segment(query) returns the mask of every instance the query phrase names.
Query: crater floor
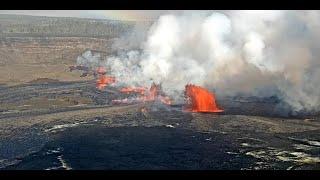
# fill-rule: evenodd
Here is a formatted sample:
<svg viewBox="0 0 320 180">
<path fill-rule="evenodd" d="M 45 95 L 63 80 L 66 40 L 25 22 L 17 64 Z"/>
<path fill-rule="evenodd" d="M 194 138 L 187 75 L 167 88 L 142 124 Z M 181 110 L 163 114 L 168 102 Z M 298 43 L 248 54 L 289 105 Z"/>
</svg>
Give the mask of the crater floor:
<svg viewBox="0 0 320 180">
<path fill-rule="evenodd" d="M 240 114 L 234 113 L 228 113 L 228 106 L 224 114 L 198 113 L 183 112 L 180 105 L 166 106 L 156 103 L 146 103 L 126 105 L 109 105 L 111 100 L 122 96 L 115 88 L 109 87 L 103 92 L 96 90 L 94 83 L 89 81 L 71 82 L 47 81 L 49 82 L 36 82 L 15 86 L 0 86 L 0 169 L 33 169 L 48 170 L 63 169 L 67 170 L 74 169 L 233 169 L 319 169 L 320 155 L 320 123 L 318 119 L 299 119 Z M 141 111 L 142 107 L 148 111 Z"/>
</svg>

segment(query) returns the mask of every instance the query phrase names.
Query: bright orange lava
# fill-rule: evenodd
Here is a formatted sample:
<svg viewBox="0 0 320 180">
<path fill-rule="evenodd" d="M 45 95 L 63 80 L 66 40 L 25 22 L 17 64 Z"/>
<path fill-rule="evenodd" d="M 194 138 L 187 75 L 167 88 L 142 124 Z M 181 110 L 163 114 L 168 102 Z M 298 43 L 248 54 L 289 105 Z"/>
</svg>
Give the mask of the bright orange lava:
<svg viewBox="0 0 320 180">
<path fill-rule="evenodd" d="M 171 104 L 171 101 L 169 97 L 165 96 L 160 94 L 161 90 L 161 87 L 158 85 L 154 83 L 153 83 L 150 88 L 148 94 L 143 97 L 143 101 L 155 101 L 157 99 L 161 101 L 163 103 L 169 105 Z"/>
<path fill-rule="evenodd" d="M 141 87 L 130 87 L 122 88 L 120 91 L 120 92 L 130 94 L 128 93 L 133 93 L 133 92 L 141 94 L 142 96 L 135 98 L 135 101 L 142 102 L 154 101 L 158 100 L 165 104 L 170 105 L 171 103 L 171 99 L 168 97 L 162 94 L 161 93 L 161 87 L 158 85 L 154 83 L 153 83 L 150 88 L 149 91 L 147 88 Z M 113 100 L 113 102 L 120 103 L 127 103 L 128 101 L 128 99 L 124 99 L 122 100 Z"/>
<path fill-rule="evenodd" d="M 106 86 L 110 84 L 115 83 L 115 79 L 114 77 L 110 77 L 106 75 L 106 69 L 103 67 L 99 67 L 96 69 L 97 75 L 98 73 L 98 78 L 96 82 L 96 86 L 99 90 L 103 90 Z"/>
<path fill-rule="evenodd" d="M 217 107 L 214 94 L 210 92 L 206 89 L 199 86 L 192 85 L 188 84 L 185 88 L 185 94 L 187 98 L 188 102 L 186 109 L 187 111 L 196 112 L 223 112 L 223 110 Z"/>
<path fill-rule="evenodd" d="M 97 81 L 96 83 L 96 87 L 100 90 L 103 90 L 106 86 L 115 82 L 115 78 L 113 77 L 109 77 L 104 75 L 100 75 L 100 76 Z"/>
<path fill-rule="evenodd" d="M 138 93 L 142 95 L 144 95 L 147 89 L 148 88 L 140 87 L 124 87 L 126 88 L 122 88 L 120 91 L 120 92 L 128 94 L 131 93 Z"/>
</svg>

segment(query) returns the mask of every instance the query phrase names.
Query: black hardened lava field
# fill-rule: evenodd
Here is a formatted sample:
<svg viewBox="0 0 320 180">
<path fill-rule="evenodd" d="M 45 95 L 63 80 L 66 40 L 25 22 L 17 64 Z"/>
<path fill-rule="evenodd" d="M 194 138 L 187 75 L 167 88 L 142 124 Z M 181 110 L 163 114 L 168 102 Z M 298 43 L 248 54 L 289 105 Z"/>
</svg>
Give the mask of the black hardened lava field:
<svg viewBox="0 0 320 180">
<path fill-rule="evenodd" d="M 319 123 L 317 119 L 307 119 L 260 116 L 258 109 L 256 113 L 243 111 L 240 115 L 232 111 L 232 106 L 228 112 L 227 101 L 219 100 L 225 109 L 222 114 L 202 113 L 193 113 L 184 111 L 182 105 L 164 105 L 158 102 L 150 102 L 115 105 L 110 103 L 113 98 L 125 96 L 110 86 L 103 91 L 96 90 L 94 83 L 86 82 L 47 82 L 39 82 L 10 87 L 2 86 L 0 91 L 2 107 L 0 119 L 1 129 L 1 143 L 0 148 L 1 168 L 6 169 L 121 169 L 281 169 L 317 169 L 319 160 Z M 260 102 L 255 104 L 261 108 L 273 106 L 270 102 Z M 244 105 L 255 102 L 239 102 L 239 112 Z"/>
</svg>

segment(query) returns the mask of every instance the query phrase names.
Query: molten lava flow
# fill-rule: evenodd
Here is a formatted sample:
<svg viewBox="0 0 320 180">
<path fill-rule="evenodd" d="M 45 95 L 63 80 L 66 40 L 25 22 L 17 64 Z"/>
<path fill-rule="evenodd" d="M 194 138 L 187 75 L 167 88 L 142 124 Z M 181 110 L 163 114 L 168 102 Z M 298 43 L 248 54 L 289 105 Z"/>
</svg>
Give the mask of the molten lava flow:
<svg viewBox="0 0 320 180">
<path fill-rule="evenodd" d="M 171 104 L 171 102 L 170 98 L 162 94 L 161 93 L 161 86 L 157 85 L 158 84 L 153 83 L 150 88 L 148 94 L 143 97 L 142 96 L 143 101 L 152 101 L 159 100 L 163 103 L 169 105 Z"/>
<path fill-rule="evenodd" d="M 96 87 L 100 90 L 103 90 L 106 86 L 115 82 L 115 78 L 113 77 L 109 77 L 105 75 L 100 75 L 96 83 Z"/>
<path fill-rule="evenodd" d="M 187 84 L 185 88 L 185 94 L 187 98 L 188 102 L 188 104 L 186 108 L 187 111 L 196 112 L 223 112 L 223 110 L 219 109 L 216 104 L 214 94 L 203 88 L 199 86 L 191 85 Z"/>
<path fill-rule="evenodd" d="M 133 87 L 135 88 L 130 87 L 122 88 L 120 91 L 120 92 L 129 94 L 133 92 L 141 94 L 142 96 L 135 98 L 119 100 L 114 100 L 111 102 L 118 103 L 124 103 L 141 102 L 145 102 L 154 101 L 158 100 L 165 104 L 170 105 L 171 103 L 171 102 L 170 98 L 162 94 L 161 93 L 161 88 L 160 86 L 153 83 L 150 88 L 149 90 L 145 88 L 141 87 Z"/>
<path fill-rule="evenodd" d="M 158 95 L 159 89 L 160 91 L 160 86 L 155 84 L 156 83 L 153 83 L 150 88 L 148 92 L 143 98 L 144 101 L 154 101 Z"/>
<path fill-rule="evenodd" d="M 147 89 L 148 88 L 140 87 L 124 87 L 126 88 L 122 88 L 120 91 L 120 92 L 128 94 L 131 93 L 138 93 L 142 95 L 144 95 Z"/>
<path fill-rule="evenodd" d="M 110 84 L 115 83 L 115 79 L 114 77 L 110 77 L 106 75 L 106 71 L 104 67 L 98 67 L 96 71 L 98 75 L 98 80 L 96 82 L 96 86 L 99 90 L 103 90 L 106 86 Z"/>
</svg>

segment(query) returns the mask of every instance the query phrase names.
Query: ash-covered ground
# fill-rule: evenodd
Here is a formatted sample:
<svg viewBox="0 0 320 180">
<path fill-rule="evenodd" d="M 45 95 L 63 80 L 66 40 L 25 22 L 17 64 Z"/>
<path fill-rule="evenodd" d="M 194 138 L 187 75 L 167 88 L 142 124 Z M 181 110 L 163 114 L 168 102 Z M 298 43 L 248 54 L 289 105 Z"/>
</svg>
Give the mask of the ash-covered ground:
<svg viewBox="0 0 320 180">
<path fill-rule="evenodd" d="M 63 169 L 67 170 L 74 169 L 201 169 L 215 170 L 220 169 L 320 169 L 320 122 L 317 116 L 283 116 L 274 112 L 278 102 L 272 99 L 242 98 L 232 98 L 218 99 L 218 103 L 226 112 L 218 114 L 210 113 L 192 113 L 183 111 L 182 105 L 174 105 L 168 106 L 157 102 L 121 105 L 112 105 L 111 100 L 126 97 L 115 88 L 109 86 L 103 91 L 96 90 L 95 81 L 64 82 L 47 79 L 39 79 L 27 83 L 15 86 L 0 85 L 0 167 L 5 170 L 26 169 L 49 170 Z"/>
</svg>

